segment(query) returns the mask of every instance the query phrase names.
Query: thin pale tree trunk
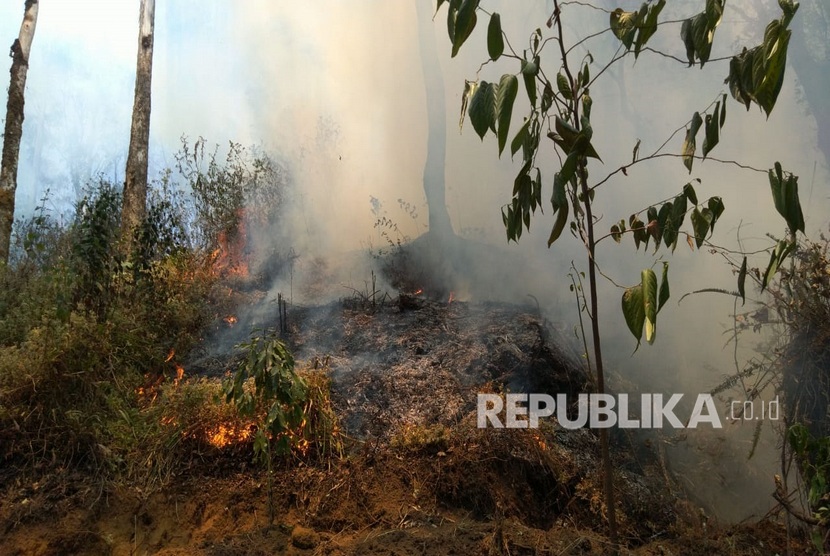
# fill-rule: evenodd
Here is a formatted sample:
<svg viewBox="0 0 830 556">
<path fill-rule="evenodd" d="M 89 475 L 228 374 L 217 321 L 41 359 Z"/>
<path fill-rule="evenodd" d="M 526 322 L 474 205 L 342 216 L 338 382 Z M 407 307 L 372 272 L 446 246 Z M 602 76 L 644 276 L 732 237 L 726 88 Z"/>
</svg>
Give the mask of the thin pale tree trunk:
<svg viewBox="0 0 830 556">
<path fill-rule="evenodd" d="M 10 87 L 9 86 L 2 156 L 0 164 L 0 262 L 8 262 L 11 234 L 14 216 L 20 146 L 24 116 L 24 94 L 30 53 L 36 27 L 39 5 L 38 0 L 26 0 L 24 15 L 18 38 L 12 45 L 10 54 L 12 58 Z"/>
<path fill-rule="evenodd" d="M 454 235 L 446 204 L 445 169 L 446 143 L 446 108 L 444 84 L 436 46 L 434 40 L 430 2 L 419 0 L 416 2 L 419 33 L 419 43 L 426 95 L 428 123 L 428 148 L 424 174 L 424 189 L 428 207 L 430 232 L 439 238 L 448 239 Z"/>
<path fill-rule="evenodd" d="M 144 219 L 146 211 L 149 139 L 151 107 L 152 61 L 153 56 L 155 0 L 141 0 L 140 8 L 138 49 L 134 105 L 129 149 L 126 167 L 122 214 L 122 236 L 129 241 L 134 230 Z"/>
</svg>

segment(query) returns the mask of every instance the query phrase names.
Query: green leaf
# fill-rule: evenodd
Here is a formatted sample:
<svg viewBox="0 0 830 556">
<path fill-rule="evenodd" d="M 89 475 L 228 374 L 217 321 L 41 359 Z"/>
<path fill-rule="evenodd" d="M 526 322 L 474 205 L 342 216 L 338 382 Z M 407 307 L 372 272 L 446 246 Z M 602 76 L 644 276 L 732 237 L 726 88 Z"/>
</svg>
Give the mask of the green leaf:
<svg viewBox="0 0 830 556">
<path fill-rule="evenodd" d="M 768 173 L 775 207 L 778 212 L 786 221 L 791 233 L 794 234 L 798 231 L 805 232 L 805 225 L 798 192 L 798 177 L 789 173 L 785 176 L 780 163 L 776 161 L 774 169 L 770 169 Z"/>
<path fill-rule="evenodd" d="M 671 215 L 673 211 L 673 202 L 667 202 L 662 205 L 659 211 L 657 219 L 658 224 L 657 229 L 657 238 L 658 244 L 661 239 L 664 239 L 667 247 L 673 243 L 674 239 L 670 241 L 666 236 L 667 230 L 670 224 Z M 674 234 L 674 238 L 676 238 L 676 228 Z"/>
<path fill-rule="evenodd" d="M 629 50 L 634 40 L 637 27 L 638 13 L 634 12 L 625 12 L 620 8 L 616 8 L 610 15 L 610 27 L 615 36 L 623 43 L 627 50 Z"/>
<path fill-rule="evenodd" d="M 492 13 L 488 27 L 487 43 L 488 53 L 491 59 L 495 61 L 501 56 L 504 50 L 504 44 L 499 13 Z"/>
<path fill-rule="evenodd" d="M 682 149 L 682 157 L 683 163 L 691 174 L 694 159 L 694 155 L 696 150 L 696 135 L 703 122 L 702 118 L 698 112 L 695 112 L 692 118 L 691 125 L 687 130 Z"/>
<path fill-rule="evenodd" d="M 687 57 L 690 66 L 694 65 L 696 57 L 700 62 L 701 69 L 709 58 L 716 28 L 721 22 L 725 0 L 706 0 L 706 10 L 684 21 L 681 28 L 681 37 L 686 48 Z"/>
<path fill-rule="evenodd" d="M 538 73 L 538 56 L 535 63 L 523 59 L 521 62 L 521 72 L 530 104 L 535 107 L 537 100 L 537 90 L 536 77 Z"/>
<path fill-rule="evenodd" d="M 471 34 L 476 25 L 477 20 L 476 9 L 478 8 L 479 0 L 463 0 L 460 4 L 454 18 L 454 25 L 451 37 L 453 44 L 451 57 L 455 57 L 463 44 Z M 451 2 L 451 12 L 454 2 Z"/>
<path fill-rule="evenodd" d="M 528 131 L 531 120 L 527 119 L 524 123 L 520 128 L 511 143 L 511 156 L 515 155 L 516 153 L 522 146 L 528 137 Z"/>
<path fill-rule="evenodd" d="M 593 101 L 591 97 L 587 91 L 581 97 L 583 109 L 583 114 L 585 118 L 590 118 Z"/>
<path fill-rule="evenodd" d="M 486 81 L 482 81 L 475 90 L 470 101 L 469 108 L 469 117 L 476 132 L 482 140 L 488 129 L 492 129 L 495 125 L 495 85 Z"/>
<path fill-rule="evenodd" d="M 772 251 L 769 263 L 763 277 L 761 291 L 763 292 L 769 284 L 780 266 L 789 254 L 797 247 L 795 242 L 791 243 L 785 240 L 780 240 L 773 251 Z"/>
<path fill-rule="evenodd" d="M 622 297 L 622 311 L 627 325 L 631 333 L 637 340 L 637 349 L 639 347 L 642 336 L 643 327 L 645 322 L 645 308 L 642 284 L 634 287 L 626 289 Z"/>
<path fill-rule="evenodd" d="M 704 159 L 710 151 L 719 143 L 719 132 L 720 128 L 719 123 L 719 111 L 720 105 L 719 101 L 716 105 L 713 115 L 707 114 L 705 118 L 705 138 L 703 143 L 702 152 Z"/>
<path fill-rule="evenodd" d="M 556 76 L 557 87 L 561 95 L 567 100 L 573 100 L 573 93 L 568 82 L 567 78 L 564 74 L 560 72 Z"/>
<path fill-rule="evenodd" d="M 553 194 L 551 202 L 556 218 L 556 219 L 547 243 L 549 247 L 559 238 L 567 222 L 569 214 L 569 206 L 565 189 L 567 180 L 562 179 L 559 173 L 556 173 L 554 180 Z"/>
<path fill-rule="evenodd" d="M 724 211 L 725 209 L 724 205 L 722 201 L 721 197 L 715 196 L 708 199 L 708 208 L 711 213 L 712 217 L 710 224 L 710 228 L 711 232 L 714 232 L 714 228 L 716 223 Z"/>
<path fill-rule="evenodd" d="M 691 219 L 695 237 L 696 246 L 699 249 L 705 240 L 710 228 L 711 216 L 711 212 L 706 209 L 702 212 L 697 208 L 695 208 L 691 215 Z"/>
<path fill-rule="evenodd" d="M 643 298 L 645 333 L 645 339 L 649 344 L 653 344 L 656 334 L 657 298 L 657 279 L 655 273 L 650 269 L 645 269 L 641 271 L 641 283 Z"/>
<path fill-rule="evenodd" d="M 638 15 L 640 23 L 639 28 L 635 42 L 635 60 L 638 56 L 642 48 L 656 31 L 658 26 L 658 16 L 666 4 L 666 0 L 660 0 L 655 4 L 650 6 L 646 3 L 643 4 Z"/>
<path fill-rule="evenodd" d="M 741 297 L 742 301 L 742 305 L 745 304 L 745 297 L 746 299 L 745 290 L 745 281 L 747 273 L 747 257 L 744 255 L 738 278 L 738 291 Z"/>
<path fill-rule="evenodd" d="M 780 19 L 770 22 L 766 28 L 762 44 L 749 50 L 745 49 L 730 61 L 730 72 L 725 82 L 729 84 L 730 92 L 735 99 L 745 105 L 748 110 L 752 101 L 758 104 L 768 117 L 774 107 L 783 84 L 788 46 L 791 35 L 788 25 L 798 8 L 798 3 L 778 3 L 784 13 Z"/>
<path fill-rule="evenodd" d="M 683 194 L 685 195 L 689 202 L 696 205 L 698 203 L 696 193 L 693 187 L 691 182 L 685 185 L 683 189 Z"/>
<path fill-rule="evenodd" d="M 576 174 L 577 164 L 579 156 L 576 152 L 572 152 L 567 157 L 558 175 L 561 182 L 568 183 Z"/>
<path fill-rule="evenodd" d="M 497 130 L 499 149 L 499 156 L 502 153 L 507 141 L 514 103 L 518 90 L 518 81 L 515 75 L 510 74 L 506 74 L 501 77 L 495 99 L 495 105 L 496 119 L 498 123 Z"/>
<path fill-rule="evenodd" d="M 661 282 L 658 299 L 658 303 L 657 312 L 659 312 L 670 297 L 670 291 L 668 277 L 668 272 L 669 262 L 663 262 L 663 266 Z"/>
<path fill-rule="evenodd" d="M 666 246 L 675 249 L 680 229 L 685 218 L 685 213 L 687 209 L 687 198 L 683 192 L 675 197 L 674 201 L 663 205 L 658 216 L 658 221 L 662 220 L 664 223 L 661 227 L 663 235 L 663 240 Z M 664 216 L 664 209 L 666 213 Z"/>
<path fill-rule="evenodd" d="M 620 243 L 621 242 L 622 234 L 620 228 L 616 224 L 611 227 L 610 232 L 612 237 L 616 243 Z"/>
<path fill-rule="evenodd" d="M 726 95 L 724 92 L 722 99 L 720 103 L 721 109 L 719 125 L 722 130 L 725 123 L 726 117 Z"/>
<path fill-rule="evenodd" d="M 551 108 L 553 101 L 553 96 L 554 94 L 551 86 L 549 82 L 545 82 L 545 87 L 544 87 L 541 105 L 541 109 L 542 113 L 546 113 Z"/>
</svg>

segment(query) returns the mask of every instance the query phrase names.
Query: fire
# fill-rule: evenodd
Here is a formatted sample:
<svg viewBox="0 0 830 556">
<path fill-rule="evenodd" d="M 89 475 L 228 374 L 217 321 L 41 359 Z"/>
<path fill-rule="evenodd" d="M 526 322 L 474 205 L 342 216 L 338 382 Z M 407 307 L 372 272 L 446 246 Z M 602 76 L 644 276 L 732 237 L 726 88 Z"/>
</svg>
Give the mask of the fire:
<svg viewBox="0 0 830 556">
<path fill-rule="evenodd" d="M 158 396 L 159 392 L 159 388 L 164 379 L 164 375 L 162 374 L 153 377 L 149 373 L 144 375 L 144 385 L 136 388 L 135 392 L 136 394 L 142 402 L 154 402 Z"/>
<path fill-rule="evenodd" d="M 216 428 L 205 432 L 207 440 L 212 446 L 221 449 L 233 443 L 237 443 L 245 441 L 250 437 L 251 433 L 250 429 L 222 423 L 220 423 Z"/>
<path fill-rule="evenodd" d="M 451 291 L 449 295 L 448 302 L 448 304 L 451 304 L 454 300 L 455 299 L 454 292 Z"/>
<path fill-rule="evenodd" d="M 170 362 L 173 358 L 175 354 L 175 348 L 171 348 L 165 360 L 165 362 Z"/>
<path fill-rule="evenodd" d="M 419 295 L 423 293 L 423 290 L 421 289 L 417 289 L 419 290 L 415 291 L 413 295 Z"/>
<path fill-rule="evenodd" d="M 220 232 L 217 239 L 218 247 L 212 254 L 214 271 L 220 275 L 229 275 L 241 277 L 247 277 L 249 273 L 248 262 L 245 257 L 246 246 L 248 241 L 244 209 L 240 209 L 237 213 L 238 222 L 236 229 L 230 232 L 226 231 Z"/>
<path fill-rule="evenodd" d="M 180 364 L 176 364 L 176 378 L 174 382 L 175 386 L 176 384 L 177 386 L 182 379 L 184 375 L 184 369 Z"/>
<path fill-rule="evenodd" d="M 532 435 L 537 444 L 541 450 L 546 451 L 547 449 L 547 444 L 543 436 L 537 432 L 534 432 Z"/>
<path fill-rule="evenodd" d="M 223 320 L 230 326 L 232 326 L 238 322 L 238 320 L 236 316 L 232 315 L 227 315 Z"/>
</svg>

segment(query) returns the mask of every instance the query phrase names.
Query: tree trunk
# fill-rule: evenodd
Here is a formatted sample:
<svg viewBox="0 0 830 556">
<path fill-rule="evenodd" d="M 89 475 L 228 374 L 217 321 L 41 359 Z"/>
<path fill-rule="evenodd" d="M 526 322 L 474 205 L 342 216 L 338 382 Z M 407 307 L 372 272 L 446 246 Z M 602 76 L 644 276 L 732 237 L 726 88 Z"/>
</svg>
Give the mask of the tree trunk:
<svg viewBox="0 0 830 556">
<path fill-rule="evenodd" d="M 11 232 L 14 216 L 18 166 L 20 146 L 24 116 L 24 95 L 30 52 L 36 26 L 39 7 L 38 0 L 26 0 L 24 15 L 18 38 L 13 44 L 10 53 L 13 60 L 10 72 L 11 76 L 8 97 L 2 156 L 0 167 L 0 262 L 8 262 Z"/>
<path fill-rule="evenodd" d="M 146 208 L 149 138 L 151 107 L 152 59 L 153 55 L 155 0 L 141 0 L 140 9 L 140 30 L 139 34 L 134 104 L 129 149 L 126 167 L 122 215 L 122 236 L 129 241 L 134 230 L 145 217 Z"/>
<path fill-rule="evenodd" d="M 446 206 L 445 169 L 446 134 L 446 105 L 443 79 L 433 33 L 431 3 L 424 0 L 416 1 L 419 32 L 419 40 L 421 59 L 425 85 L 428 122 L 428 150 L 424 173 L 424 189 L 428 205 L 429 219 L 429 227 L 431 234 L 443 238 L 455 236 Z"/>
</svg>

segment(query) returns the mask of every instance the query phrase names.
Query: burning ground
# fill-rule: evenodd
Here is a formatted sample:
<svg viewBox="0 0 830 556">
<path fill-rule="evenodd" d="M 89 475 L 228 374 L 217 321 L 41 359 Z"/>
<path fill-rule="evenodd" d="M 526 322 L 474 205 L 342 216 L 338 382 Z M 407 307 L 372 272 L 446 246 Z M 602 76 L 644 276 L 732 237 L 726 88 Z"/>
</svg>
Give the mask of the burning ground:
<svg viewBox="0 0 830 556">
<path fill-rule="evenodd" d="M 0 552 L 26 554 L 459 554 L 603 554 L 606 550 L 597 440 L 591 430 L 563 430 L 552 418 L 535 430 L 477 429 L 475 403 L 477 392 L 540 392 L 573 394 L 590 388 L 589 380 L 567 338 L 540 314 L 537 306 L 489 302 L 461 302 L 427 294 L 369 295 L 359 292 L 323 306 L 289 306 L 283 314 L 256 285 L 256 279 L 247 275 L 231 279 L 223 292 L 226 310 L 219 310 L 202 343 L 181 361 L 171 352 L 173 392 L 211 384 L 236 367 L 243 353 L 230 347 L 247 338 L 253 327 L 281 330 L 308 382 L 328 389 L 337 423 L 331 448 L 325 454 L 313 447 L 279 462 L 274 474 L 274 525 L 269 524 L 264 470 L 251 463 L 251 434 L 226 412 L 200 414 L 173 450 L 186 454 L 163 482 L 104 486 L 74 472 L 58 472 L 30 485 L 19 478 L 6 487 L 0 518 L 4 532 Z M 616 479 L 622 535 L 631 554 L 769 554 L 786 546 L 786 532 L 772 524 L 719 529 L 682 496 L 660 456 L 636 437 L 615 438 Z M 161 422 L 184 421 L 188 407 L 173 395 L 160 402 L 169 406 Z"/>
</svg>

